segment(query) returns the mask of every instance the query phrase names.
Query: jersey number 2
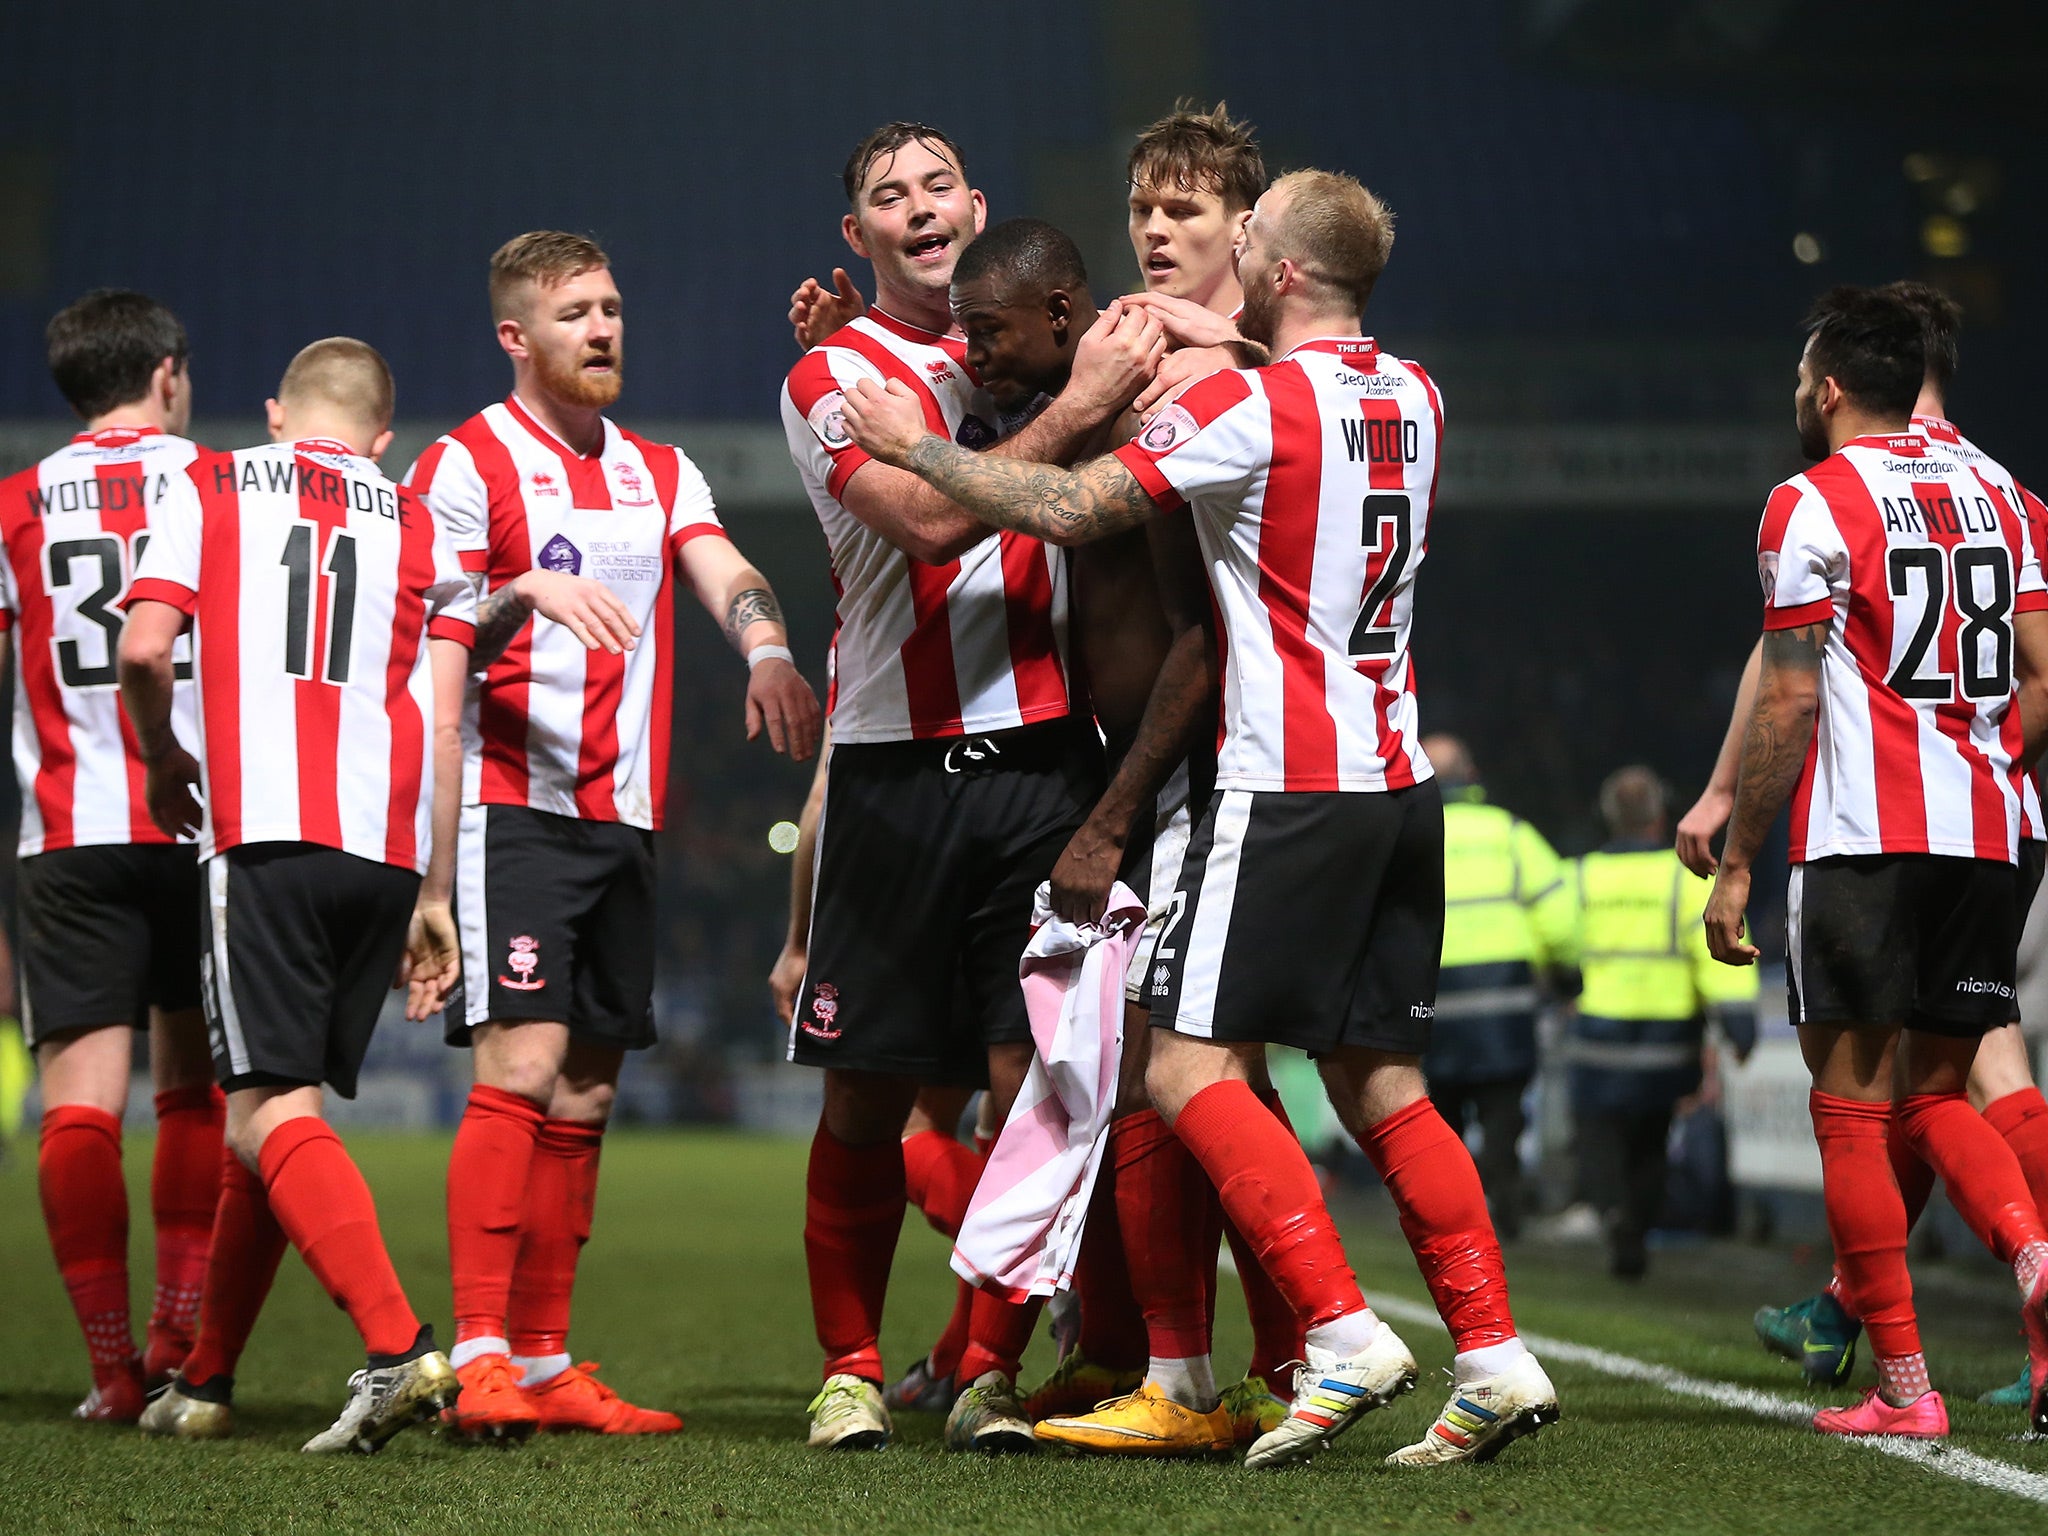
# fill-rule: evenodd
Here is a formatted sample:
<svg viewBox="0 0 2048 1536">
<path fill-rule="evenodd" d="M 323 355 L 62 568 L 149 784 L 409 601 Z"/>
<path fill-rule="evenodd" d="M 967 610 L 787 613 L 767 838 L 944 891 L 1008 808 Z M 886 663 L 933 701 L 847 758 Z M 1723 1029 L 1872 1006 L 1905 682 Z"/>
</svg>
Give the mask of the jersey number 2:
<svg viewBox="0 0 2048 1536">
<path fill-rule="evenodd" d="M 301 679 L 312 677 L 310 643 L 313 609 L 314 549 L 319 530 L 311 521 L 297 521 L 291 525 L 280 562 L 288 571 L 288 588 L 285 671 Z M 324 680 L 335 685 L 345 684 L 349 678 L 357 573 L 355 538 L 344 530 L 333 530 L 321 568 L 331 581 Z"/>
<path fill-rule="evenodd" d="M 1397 627 L 1376 625 L 1373 618 L 1393 599 L 1412 554 L 1411 502 L 1406 494 L 1386 493 L 1366 496 L 1363 503 L 1362 542 L 1369 551 L 1367 562 L 1368 587 L 1348 642 L 1348 655 L 1358 658 L 1381 658 L 1393 656 L 1398 638 Z"/>
<path fill-rule="evenodd" d="M 1972 701 L 2005 698 L 2012 689 L 2014 584 L 2010 554 L 2004 547 L 1961 545 L 1946 553 L 1938 547 L 1908 545 L 1890 549 L 1887 562 L 1888 585 L 1901 628 L 1905 617 L 1898 600 L 1911 596 L 1917 584 L 1922 601 L 1918 619 L 1888 683 L 1900 697 L 1915 701 L 1950 702 L 1959 697 Z M 1925 667 L 1938 639 L 1952 595 L 1954 610 L 1962 620 L 1956 641 L 1958 676 Z M 1986 638 L 1991 641 L 1988 667 L 1984 653 Z"/>
</svg>

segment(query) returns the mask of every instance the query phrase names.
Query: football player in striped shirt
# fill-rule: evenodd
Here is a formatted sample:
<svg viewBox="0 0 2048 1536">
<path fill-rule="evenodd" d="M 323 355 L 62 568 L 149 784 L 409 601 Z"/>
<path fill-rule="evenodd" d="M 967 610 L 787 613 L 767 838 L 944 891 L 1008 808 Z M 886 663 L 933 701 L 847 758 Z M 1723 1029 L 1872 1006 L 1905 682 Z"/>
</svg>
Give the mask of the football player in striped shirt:
<svg viewBox="0 0 2048 1536">
<path fill-rule="evenodd" d="M 1304 1152 L 1250 1084 L 1266 1042 L 1295 1044 L 1318 1055 L 1333 1104 L 1378 1168 L 1457 1349 L 1453 1396 L 1422 1440 L 1389 1458 L 1402 1466 L 1481 1460 L 1558 1416 L 1556 1392 L 1514 1327 L 1499 1250 L 1471 1156 L 1427 1100 L 1419 1064 L 1432 1013 L 1443 916 L 1442 804 L 1418 742 L 1408 643 L 1415 572 L 1425 551 L 1441 428 L 1441 403 L 1427 375 L 1360 334 L 1359 318 L 1392 244 L 1391 215 L 1352 178 L 1308 170 L 1279 179 L 1258 201 L 1239 258 L 1244 334 L 1276 356 L 1268 367 L 1214 373 L 1158 413 L 1133 443 L 1070 471 L 963 452 L 931 431 L 908 390 L 864 382 L 846 392 L 843 417 L 853 439 L 884 462 L 904 466 L 989 524 L 1075 545 L 1186 509 L 1200 541 L 1223 634 L 1223 717 L 1216 790 L 1196 827 L 1148 988 L 1154 1032 L 1146 1085 L 1155 1108 L 1190 1149 L 1306 1329 L 1306 1363 L 1286 1420 L 1251 1446 L 1248 1466 L 1300 1461 L 1415 1382 L 1414 1357 L 1362 1297 Z"/>
<path fill-rule="evenodd" d="M 1741 934 L 1752 863 L 1779 809 L 1791 802 L 1788 1003 L 1814 1083 L 1810 1100 L 1837 1263 L 1874 1352 L 1878 1383 L 1855 1408 L 1822 1410 L 1814 1426 L 1826 1434 L 1944 1437 L 1949 1421 L 1921 1350 L 1906 1261 L 1906 1211 L 1888 1145 L 1894 1133 L 1939 1175 L 1964 1222 L 2016 1273 L 2033 1373 L 2032 1427 L 2048 1430 L 2048 1234 L 2012 1147 L 1969 1102 L 1964 1091 L 1982 1036 L 2009 1023 L 2019 925 L 2017 869 L 2024 769 L 2040 751 L 2042 710 L 2048 710 L 2048 592 L 2024 518 L 2004 493 L 1911 426 L 1926 366 L 1923 317 L 1894 292 L 1842 287 L 1825 294 L 1811 314 L 1794 407 L 1802 448 L 1819 463 L 1772 492 L 1757 538 L 1765 611 L 1762 657 L 1727 840 L 1704 922 L 1717 959 L 1753 964 L 1758 952 Z"/>
<path fill-rule="evenodd" d="M 538 230 L 510 240 L 491 258 L 489 292 L 499 342 L 513 365 L 513 391 L 430 446 L 407 476 L 479 586 L 477 665 L 465 711 L 464 803 L 457 883 L 464 975 L 445 1017 L 449 1043 L 473 1047 L 476 1079 L 451 1153 L 448 1206 L 461 1394 L 450 1423 L 459 1433 L 505 1438 L 545 1429 L 627 1434 L 676 1432 L 680 1416 L 630 1404 L 567 1352 L 577 1258 L 590 1233 L 602 1141 L 625 1053 L 654 1043 L 655 847 L 669 784 L 676 600 L 684 589 L 709 612 L 747 664 L 746 732 L 803 761 L 814 751 L 820 724 L 816 697 L 794 667 L 775 594 L 725 534 L 703 476 L 679 448 L 642 439 L 602 414 L 621 393 L 624 327 L 621 298 L 605 252 L 582 235 Z"/>
<path fill-rule="evenodd" d="M 1915 431 L 2021 502 L 2038 558 L 2043 557 L 2048 524 L 2037 500 L 1948 420 L 1947 396 L 1958 364 L 1960 309 L 1947 295 L 1927 284 L 1899 280 L 1881 290 L 1912 306 L 1922 321 L 1926 366 L 1911 422 Z M 2009 1024 L 1985 1034 L 1971 1066 L 1968 1087 L 1972 1102 L 2012 1146 L 2039 1208 L 2048 1209 L 2048 1105 L 2034 1079 L 2015 996 Z M 1766 1346 L 1799 1364 L 1804 1375 L 1818 1384 L 1840 1385 L 1852 1371 L 1862 1325 L 1849 1306 L 1846 1287 L 1838 1273 L 1827 1289 L 1785 1307 L 1763 1306 L 1755 1315 L 1755 1329 Z M 1733 801 L 1743 735 L 1753 704 L 1762 650 L 1759 643 L 1745 668 L 1724 742 L 1708 787 L 1680 825 L 1677 852 L 1696 874 L 1711 875 L 1717 867 L 1710 844 L 1724 829 Z M 2035 775 L 2023 778 L 2017 906 L 2022 929 L 2042 882 L 2048 849 Z M 1890 1147 L 1911 1227 L 1931 1197 L 1934 1173 L 1908 1147 L 1895 1125 Z M 1994 1406 L 2027 1407 L 2031 1400 L 2031 1367 L 2023 1366 L 2017 1381 L 1980 1399 Z"/>
<path fill-rule="evenodd" d="M 269 404 L 270 445 L 198 458 L 173 486 L 131 590 L 119 661 L 122 697 L 148 770 L 149 811 L 165 833 L 199 836 L 207 948 L 205 1007 L 235 1161 L 224 1178 L 196 1345 L 170 1387 L 142 1416 L 145 1433 L 211 1439 L 230 1432 L 234 1370 L 288 1242 L 358 1330 L 367 1357 L 334 1424 L 303 1446 L 312 1454 L 366 1453 L 455 1400 L 456 1373 L 410 1305 L 390 1262 L 367 1184 L 323 1114 L 323 1085 L 350 1099 L 387 990 L 402 962 L 411 985 L 410 1012 L 423 1018 L 454 979 L 458 954 L 450 903 L 459 783 L 458 708 L 474 630 L 474 595 L 453 551 L 415 496 L 385 479 L 374 462 L 389 444 L 394 389 L 383 358 L 361 341 L 330 337 L 299 352 Z M 174 644 L 188 624 L 193 628 L 199 732 L 191 750 L 172 731 Z"/>
<path fill-rule="evenodd" d="M 143 1411 L 145 1387 L 160 1385 L 190 1352 L 221 1170 L 222 1097 L 214 1084 L 199 1000 L 199 894 L 193 849 L 151 824 L 143 795 L 144 767 L 120 713 L 115 669 L 122 593 L 153 530 L 158 503 L 199 449 L 184 436 L 192 404 L 186 333 L 168 309 L 139 293 L 104 288 L 85 295 L 51 320 L 46 334 L 51 373 L 85 429 L 51 456 L 0 484 L 0 658 L 15 643 L 14 755 L 22 806 L 17 889 L 20 909 L 22 1020 L 39 1066 L 43 1112 L 37 1182 L 53 1251 L 87 1343 L 94 1386 L 75 1412 L 79 1418 L 131 1422 Z M 127 1197 L 121 1164 L 122 1116 L 129 1088 L 133 1029 L 147 1023 L 158 1129 L 150 1191 L 156 1238 L 155 1294 L 144 1353 L 137 1355 L 130 1324 Z M 177 730 L 191 740 L 190 654 L 181 641 L 176 690 Z"/>
</svg>

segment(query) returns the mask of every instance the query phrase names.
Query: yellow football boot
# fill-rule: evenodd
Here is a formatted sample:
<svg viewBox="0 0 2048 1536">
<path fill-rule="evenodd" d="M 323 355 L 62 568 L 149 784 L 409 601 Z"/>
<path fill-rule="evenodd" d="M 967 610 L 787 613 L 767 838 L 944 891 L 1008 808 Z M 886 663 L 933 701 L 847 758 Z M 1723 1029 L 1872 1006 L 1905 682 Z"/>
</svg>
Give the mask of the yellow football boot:
<svg viewBox="0 0 2048 1536">
<path fill-rule="evenodd" d="M 1093 1413 L 1075 1417 L 1056 1417 L 1039 1422 L 1033 1430 L 1038 1439 L 1074 1451 L 1101 1454 L 1165 1457 L 1225 1452 L 1234 1448 L 1235 1436 L 1230 1414 L 1221 1405 L 1205 1412 L 1180 1404 L 1148 1382 L 1126 1396 L 1103 1403 Z"/>
</svg>

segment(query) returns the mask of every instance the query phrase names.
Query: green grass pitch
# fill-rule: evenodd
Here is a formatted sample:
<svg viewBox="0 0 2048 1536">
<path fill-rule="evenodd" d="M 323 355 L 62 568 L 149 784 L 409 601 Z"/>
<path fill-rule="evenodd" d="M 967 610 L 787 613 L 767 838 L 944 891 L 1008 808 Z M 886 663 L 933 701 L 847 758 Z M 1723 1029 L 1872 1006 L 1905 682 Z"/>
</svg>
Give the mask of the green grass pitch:
<svg viewBox="0 0 2048 1536">
<path fill-rule="evenodd" d="M 1439 1330 L 1402 1324 L 1424 1367 L 1420 1390 L 1360 1426 L 1312 1466 L 1263 1476 L 1226 1462 L 1163 1464 L 1036 1458 L 993 1461 L 942 1454 L 935 1420 L 906 1417 L 888 1453 L 836 1458 L 806 1451 L 804 1405 L 817 1382 L 800 1242 L 803 1146 L 735 1135 L 623 1131 L 609 1139 L 595 1237 L 584 1258 L 572 1346 L 634 1400 L 685 1411 L 688 1431 L 660 1442 L 546 1437 L 514 1451 L 457 1447 L 411 1430 L 375 1459 L 319 1462 L 296 1447 L 331 1419 L 358 1354 L 353 1332 L 290 1256 L 242 1367 L 236 1438 L 220 1445 L 161 1444 L 66 1417 L 86 1386 L 85 1358 L 48 1253 L 36 1205 L 31 1151 L 0 1168 L 0 1531 L 584 1533 L 630 1531 L 966 1532 L 1209 1531 L 1783 1532 L 1885 1530 L 1996 1531 L 2048 1528 L 2048 1507 L 1853 1446 L 1568 1364 L 1552 1364 L 1566 1419 L 1489 1467 L 1399 1472 L 1379 1456 L 1419 1435 L 1442 1400 L 1449 1343 Z M 1738 1385 L 1798 1396 L 1797 1377 L 1751 1343 L 1750 1310 L 1810 1290 L 1822 1271 L 1782 1256 L 1718 1245 L 1664 1257 L 1647 1287 L 1608 1281 L 1589 1254 L 1510 1250 L 1523 1326 Z M 2011 1379 L 2021 1357 L 2007 1288 L 1953 1279 L 1922 1286 L 1936 1381 L 1948 1389 L 1958 1446 L 2039 1475 L 2048 1474 L 2048 1443 L 2021 1439 L 2021 1415 L 1976 1408 L 1968 1396 Z M 395 1261 L 418 1307 L 445 1329 L 449 1306 L 441 1209 L 446 1139 L 361 1135 L 350 1140 L 376 1194 Z M 950 1300 L 943 1243 L 913 1218 L 899 1251 L 886 1342 L 892 1370 L 910 1362 L 943 1320 Z M 1424 1296 L 1409 1257 L 1379 1205 L 1365 1200 L 1347 1215 L 1351 1252 L 1369 1294 Z M 130 1139 L 138 1313 L 147 1303 L 146 1139 Z M 1219 1325 L 1219 1375 L 1244 1358 L 1246 1326 L 1227 1280 Z M 1050 1362 L 1042 1341 L 1025 1367 L 1030 1379 Z"/>
</svg>

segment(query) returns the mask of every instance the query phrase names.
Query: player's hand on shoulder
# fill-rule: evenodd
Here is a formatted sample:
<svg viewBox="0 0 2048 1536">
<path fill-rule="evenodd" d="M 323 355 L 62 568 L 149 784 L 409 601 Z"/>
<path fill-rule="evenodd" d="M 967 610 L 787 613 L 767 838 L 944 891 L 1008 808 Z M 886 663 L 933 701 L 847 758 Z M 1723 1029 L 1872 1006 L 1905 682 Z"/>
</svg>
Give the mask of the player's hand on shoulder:
<svg viewBox="0 0 2048 1536">
<path fill-rule="evenodd" d="M 1125 848 L 1091 819 L 1081 826 L 1057 860 L 1050 874 L 1050 900 L 1055 915 L 1076 924 L 1098 922 L 1106 911 L 1110 893 L 1122 863 Z"/>
<path fill-rule="evenodd" d="M 855 443 L 872 457 L 897 468 L 906 467 L 911 452 L 928 431 L 923 404 L 905 384 L 893 379 L 883 383 L 861 378 L 844 391 L 842 408 L 845 427 Z"/>
<path fill-rule="evenodd" d="M 832 275 L 834 287 L 830 292 L 814 278 L 807 278 L 792 294 L 789 318 L 797 344 L 805 350 L 815 347 L 866 311 L 867 303 L 844 268 L 834 268 Z"/>
<path fill-rule="evenodd" d="M 1725 827 L 1732 811 L 1733 798 L 1730 793 L 1709 788 L 1679 822 L 1676 831 L 1676 852 L 1682 864 L 1693 873 L 1703 877 L 1713 875 L 1719 865 L 1712 849 L 1712 841 Z"/>
<path fill-rule="evenodd" d="M 1151 381 L 1134 401 L 1134 408 L 1143 422 L 1148 420 L 1182 391 L 1198 380 L 1220 371 L 1240 366 L 1239 359 L 1228 348 L 1221 346 L 1180 348 L 1165 355 Z"/>
<path fill-rule="evenodd" d="M 521 574 L 514 583 L 514 591 L 530 610 L 568 628 L 588 650 L 604 650 L 615 655 L 634 648 L 641 628 L 628 606 L 601 582 L 570 573 L 535 569 Z"/>
<path fill-rule="evenodd" d="M 791 663 L 776 656 L 751 667 L 746 702 L 746 739 L 755 741 L 765 729 L 774 750 L 800 762 L 809 760 L 817 751 L 822 725 L 821 709 L 814 690 Z"/>
<path fill-rule="evenodd" d="M 1221 348 L 1243 340 L 1234 321 L 1188 299 L 1163 294 L 1142 292 L 1125 296 L 1121 301 L 1125 307 L 1143 310 L 1158 321 L 1170 345 L 1175 348 Z"/>
<path fill-rule="evenodd" d="M 797 999 L 807 967 L 807 951 L 785 945 L 772 967 L 768 980 L 769 989 L 778 1017 L 785 1026 L 791 1023 Z"/>
<path fill-rule="evenodd" d="M 407 945 L 394 986 L 403 986 L 407 992 L 407 1019 L 421 1022 L 442 1009 L 460 974 L 459 938 L 451 907 L 446 901 L 419 900 L 409 924 Z"/>
<path fill-rule="evenodd" d="M 1749 965 L 1755 963 L 1761 952 L 1744 938 L 1744 916 L 1751 884 L 1748 869 L 1724 869 L 1719 873 L 1705 909 L 1703 919 L 1709 950 L 1716 960 L 1728 965 Z"/>
<path fill-rule="evenodd" d="M 169 752 L 148 765 L 145 789 L 146 802 L 152 821 L 165 835 L 177 838 L 195 837 L 200 829 L 202 812 L 199 765 L 194 756 L 175 744 Z"/>
<path fill-rule="evenodd" d="M 1166 334 L 1157 318 L 1147 310 L 1115 300 L 1105 307 L 1077 344 L 1072 374 L 1062 398 L 1106 419 L 1132 404 L 1153 378 L 1167 352 Z"/>
</svg>

